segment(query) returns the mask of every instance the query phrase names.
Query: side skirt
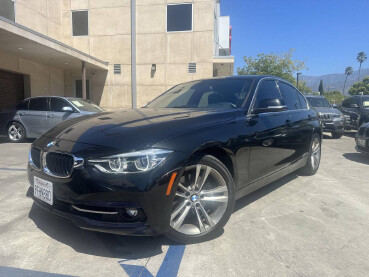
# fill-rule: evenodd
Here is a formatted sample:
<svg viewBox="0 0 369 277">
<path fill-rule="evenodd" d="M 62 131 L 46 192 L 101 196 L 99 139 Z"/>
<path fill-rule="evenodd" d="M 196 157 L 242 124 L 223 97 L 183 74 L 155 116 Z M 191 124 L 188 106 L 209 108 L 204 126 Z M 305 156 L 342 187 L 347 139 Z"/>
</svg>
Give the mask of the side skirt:
<svg viewBox="0 0 369 277">
<path fill-rule="evenodd" d="M 236 199 L 239 199 L 265 186 L 291 173 L 306 165 L 308 157 L 309 156 L 305 156 L 286 167 L 263 178 L 253 182 L 242 188 L 236 192 Z"/>
</svg>

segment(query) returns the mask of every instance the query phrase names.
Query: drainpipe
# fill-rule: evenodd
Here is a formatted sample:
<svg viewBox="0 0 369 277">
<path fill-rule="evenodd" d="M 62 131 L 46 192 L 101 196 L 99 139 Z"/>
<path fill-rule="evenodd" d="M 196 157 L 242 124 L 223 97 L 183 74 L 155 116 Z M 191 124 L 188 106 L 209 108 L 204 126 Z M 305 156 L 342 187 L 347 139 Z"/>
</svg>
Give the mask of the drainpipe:
<svg viewBox="0 0 369 277">
<path fill-rule="evenodd" d="M 86 99 L 87 95 L 86 90 L 86 74 L 85 61 L 82 61 L 82 98 L 85 99 Z"/>
<path fill-rule="evenodd" d="M 131 0 L 131 87 L 132 95 L 131 93 L 132 99 L 132 108 L 137 108 L 137 101 L 136 80 L 136 2 L 135 0 Z"/>
</svg>

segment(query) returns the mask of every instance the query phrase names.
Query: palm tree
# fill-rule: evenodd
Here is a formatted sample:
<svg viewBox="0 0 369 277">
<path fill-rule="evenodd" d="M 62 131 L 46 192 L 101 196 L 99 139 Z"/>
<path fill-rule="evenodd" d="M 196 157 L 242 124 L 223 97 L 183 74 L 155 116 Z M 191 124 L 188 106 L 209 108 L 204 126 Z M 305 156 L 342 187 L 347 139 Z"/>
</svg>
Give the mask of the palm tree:
<svg viewBox="0 0 369 277">
<path fill-rule="evenodd" d="M 353 68 L 351 66 L 347 66 L 349 67 L 346 67 L 345 72 L 345 76 L 346 74 L 343 90 L 343 96 L 345 93 L 345 89 L 346 83 L 348 76 L 353 74 Z"/>
<path fill-rule="evenodd" d="M 358 82 L 360 78 L 360 76 L 361 66 L 363 62 L 365 62 L 367 60 L 367 56 L 365 52 L 359 52 L 357 56 L 357 61 L 358 61 L 360 65 L 359 69 Z"/>
</svg>

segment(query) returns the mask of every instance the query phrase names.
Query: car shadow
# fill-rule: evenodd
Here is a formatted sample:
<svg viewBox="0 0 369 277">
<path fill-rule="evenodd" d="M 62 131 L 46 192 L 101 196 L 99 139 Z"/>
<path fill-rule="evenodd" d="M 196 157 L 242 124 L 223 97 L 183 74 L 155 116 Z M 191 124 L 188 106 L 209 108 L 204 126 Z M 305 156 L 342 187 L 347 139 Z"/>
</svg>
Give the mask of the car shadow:
<svg viewBox="0 0 369 277">
<path fill-rule="evenodd" d="M 369 155 L 363 154 L 365 153 L 361 153 L 355 152 L 357 153 L 347 153 L 343 154 L 343 157 L 349 160 L 360 163 L 364 164 L 369 165 Z"/>
<path fill-rule="evenodd" d="M 148 258 L 163 253 L 162 249 L 163 245 L 178 245 L 164 236 L 149 237 L 127 236 L 96 232 L 80 229 L 70 222 L 40 208 L 37 204 L 33 203 L 32 207 L 29 213 L 29 217 L 36 225 L 40 230 L 52 238 L 71 247 L 76 251 L 80 253 L 91 255 L 114 258 L 125 259 L 137 259 Z M 236 201 L 234 211 L 235 212 L 244 208 L 268 194 L 297 178 L 297 173 L 292 173 Z M 221 229 L 207 240 L 212 240 L 220 237 L 223 233 L 225 229 Z"/>
<path fill-rule="evenodd" d="M 7 143 L 12 144 L 14 143 L 10 141 L 7 136 L 0 136 L 0 144 L 4 144 Z M 27 138 L 22 142 L 20 143 L 33 143 L 31 142 L 35 141 L 35 139 Z"/>
<path fill-rule="evenodd" d="M 103 233 L 85 230 L 79 228 L 70 222 L 59 217 L 39 207 L 34 202 L 29 213 L 29 217 L 36 225 L 39 229 L 50 237 L 62 243 L 71 247 L 77 252 L 96 256 L 130 260 L 148 258 L 163 253 L 162 249 L 163 245 L 170 246 L 179 244 L 168 239 L 164 236 L 127 236 Z M 223 234 L 224 230 L 222 228 L 207 240 L 215 239 Z"/>
<path fill-rule="evenodd" d="M 351 138 L 355 138 L 356 132 L 357 131 L 346 131 L 348 130 L 344 131 L 344 136 L 351 137 Z"/>
<path fill-rule="evenodd" d="M 254 202 L 260 199 L 266 195 L 297 178 L 299 176 L 296 171 L 278 180 L 259 189 L 255 191 L 250 194 L 243 197 L 236 201 L 234 209 L 234 212 L 244 208 Z"/>
</svg>

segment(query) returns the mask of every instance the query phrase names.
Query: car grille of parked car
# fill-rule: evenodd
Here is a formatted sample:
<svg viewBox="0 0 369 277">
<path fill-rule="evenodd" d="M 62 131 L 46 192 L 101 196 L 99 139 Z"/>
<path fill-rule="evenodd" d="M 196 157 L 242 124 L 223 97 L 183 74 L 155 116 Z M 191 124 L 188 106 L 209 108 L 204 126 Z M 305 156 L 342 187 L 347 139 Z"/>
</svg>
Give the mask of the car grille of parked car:
<svg viewBox="0 0 369 277">
<path fill-rule="evenodd" d="M 320 114 L 320 118 L 323 120 L 330 120 L 332 116 L 330 115 L 332 114 Z"/>
<path fill-rule="evenodd" d="M 45 162 L 47 173 L 58 177 L 68 177 L 71 175 L 73 168 L 74 163 L 74 159 L 73 156 L 66 154 L 52 152 L 48 152 L 45 158 Z"/>
<path fill-rule="evenodd" d="M 40 149 L 32 147 L 31 152 L 31 157 L 33 165 L 35 168 L 40 169 L 41 167 L 41 153 Z"/>
</svg>

